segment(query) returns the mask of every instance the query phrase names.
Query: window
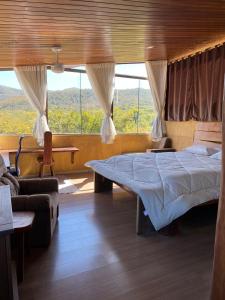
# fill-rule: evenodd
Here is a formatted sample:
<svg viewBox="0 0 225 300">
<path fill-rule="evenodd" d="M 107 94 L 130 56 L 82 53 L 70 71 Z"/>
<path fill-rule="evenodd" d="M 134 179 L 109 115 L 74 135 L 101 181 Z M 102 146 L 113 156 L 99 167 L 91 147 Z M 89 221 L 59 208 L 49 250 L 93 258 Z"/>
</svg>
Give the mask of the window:
<svg viewBox="0 0 225 300">
<path fill-rule="evenodd" d="M 0 127 L 0 134 L 31 134 L 33 129 L 34 123 L 37 115 L 35 109 L 31 105 L 28 100 L 24 95 L 22 91 L 15 75 L 14 71 L 1 71 L 0 74 Z"/>
<path fill-rule="evenodd" d="M 48 106 L 47 104 L 49 126 L 52 132 L 58 134 L 70 133 L 81 134 L 99 134 L 104 114 L 94 94 L 83 65 L 81 67 L 59 74 L 54 73 L 50 70 L 47 71 L 48 89 Z M 153 109 L 152 98 L 148 82 L 144 64 L 122 64 L 116 66 L 116 74 L 120 74 L 115 79 L 115 90 L 113 102 L 113 119 L 118 133 L 140 133 L 149 132 L 151 128 L 151 124 L 155 116 Z M 31 134 L 36 117 L 36 112 L 22 92 L 14 71 L 0 71 L 0 133 L 15 134 Z"/>
<path fill-rule="evenodd" d="M 81 117 L 80 94 L 80 74 L 76 73 L 66 72 L 59 74 L 54 73 L 51 71 L 47 71 L 48 87 L 48 120 L 50 129 L 54 133 L 81 133 Z"/>
<path fill-rule="evenodd" d="M 150 89 L 148 80 L 140 80 L 139 83 L 139 101 L 138 108 L 139 106 L 138 121 L 138 128 L 137 133 L 142 133 L 151 132 L 153 120 L 155 119 L 156 115 L 156 114 L 153 108 L 153 101 Z"/>
<path fill-rule="evenodd" d="M 135 78 L 116 77 L 115 82 L 115 89 L 113 109 L 113 116 L 116 129 L 118 133 L 143 133 L 150 132 L 152 122 L 155 117 L 155 113 L 153 109 L 153 102 L 151 92 L 149 86 L 148 80 L 142 79 L 137 79 L 134 77 L 146 78 L 147 76 L 144 64 L 136 64 L 130 65 L 116 65 L 116 73 L 119 74 L 132 76 Z"/>
<path fill-rule="evenodd" d="M 67 133 L 88 134 L 99 133 L 103 116 L 103 112 L 99 106 L 92 90 L 87 76 L 85 73 L 65 72 L 61 74 L 56 74 L 48 70 L 48 114 L 49 126 L 53 133 Z"/>
<path fill-rule="evenodd" d="M 139 91 L 138 86 L 139 81 L 136 79 L 131 79 L 121 78 L 117 77 L 115 81 L 115 91 L 113 105 L 113 118 L 116 129 L 118 133 L 136 133 L 138 128 L 138 95 Z"/>
<path fill-rule="evenodd" d="M 145 65 L 144 63 L 135 63 L 133 64 L 117 64 L 115 67 L 116 74 L 120 74 L 124 75 L 135 76 L 146 77 L 147 79 L 147 74 L 146 70 Z"/>
<path fill-rule="evenodd" d="M 97 100 L 91 88 L 91 86 L 89 82 L 87 74 L 82 74 L 81 77 L 81 118 L 82 126 L 81 124 L 82 133 L 85 134 L 99 134 L 100 132 L 101 125 L 103 118 L 103 112 L 99 105 Z"/>
</svg>

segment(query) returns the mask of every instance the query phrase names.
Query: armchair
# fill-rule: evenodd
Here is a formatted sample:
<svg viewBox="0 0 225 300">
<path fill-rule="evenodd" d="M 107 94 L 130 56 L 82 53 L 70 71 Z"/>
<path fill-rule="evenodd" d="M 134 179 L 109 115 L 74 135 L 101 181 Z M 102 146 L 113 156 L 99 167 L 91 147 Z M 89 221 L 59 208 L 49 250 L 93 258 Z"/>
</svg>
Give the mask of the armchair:
<svg viewBox="0 0 225 300">
<path fill-rule="evenodd" d="M 19 187 L 19 191 L 18 195 L 12 196 L 12 207 L 13 211 L 32 211 L 35 213 L 35 217 L 31 233 L 31 246 L 41 247 L 49 245 L 55 228 L 59 213 L 58 188 L 58 183 L 57 179 L 53 178 L 38 179 L 18 179 Z"/>
</svg>

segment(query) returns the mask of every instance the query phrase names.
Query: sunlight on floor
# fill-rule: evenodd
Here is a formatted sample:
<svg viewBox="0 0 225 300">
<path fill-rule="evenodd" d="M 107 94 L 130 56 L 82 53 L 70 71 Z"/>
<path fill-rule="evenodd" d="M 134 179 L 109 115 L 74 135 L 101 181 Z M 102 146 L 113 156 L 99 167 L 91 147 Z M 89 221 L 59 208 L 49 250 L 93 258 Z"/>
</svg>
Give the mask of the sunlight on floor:
<svg viewBox="0 0 225 300">
<path fill-rule="evenodd" d="M 84 176 L 86 177 L 80 178 L 72 178 L 63 180 L 63 183 L 59 184 L 59 192 L 62 194 L 74 194 L 78 192 L 81 193 L 85 193 L 88 191 L 94 190 L 93 189 L 93 185 L 92 181 L 90 177 Z"/>
</svg>

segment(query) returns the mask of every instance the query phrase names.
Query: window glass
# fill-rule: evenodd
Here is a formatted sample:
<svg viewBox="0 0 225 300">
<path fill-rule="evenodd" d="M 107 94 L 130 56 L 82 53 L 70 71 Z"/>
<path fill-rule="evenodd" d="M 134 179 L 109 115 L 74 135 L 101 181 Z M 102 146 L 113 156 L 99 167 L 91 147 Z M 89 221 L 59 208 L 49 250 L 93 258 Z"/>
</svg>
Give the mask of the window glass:
<svg viewBox="0 0 225 300">
<path fill-rule="evenodd" d="M 116 129 L 118 133 L 143 133 L 150 132 L 152 127 L 152 122 L 155 117 L 155 113 L 153 109 L 153 104 L 152 97 L 149 85 L 148 80 L 131 78 L 116 77 L 115 82 L 115 89 L 113 111 L 113 116 Z M 147 77 L 145 66 L 144 64 L 125 64 L 121 65 L 116 65 L 116 73 L 136 77 L 134 76 Z"/>
<path fill-rule="evenodd" d="M 156 114 L 153 108 L 153 101 L 151 91 L 149 87 L 149 84 L 147 80 L 140 80 L 139 100 L 139 111 L 138 128 L 138 132 L 141 133 L 151 132 L 152 128 L 152 123 L 154 119 Z"/>
<path fill-rule="evenodd" d="M 60 74 L 53 73 L 48 70 L 48 110 L 49 126 L 53 133 L 67 133 L 90 134 L 99 134 L 103 117 L 103 113 L 95 97 L 89 81 L 87 75 L 83 73 L 67 72 Z"/>
<path fill-rule="evenodd" d="M 133 64 L 118 64 L 115 66 L 115 70 L 116 74 L 128 75 L 135 76 L 146 77 L 147 79 L 147 74 L 146 70 L 145 65 L 144 63 L 135 63 Z"/>
<path fill-rule="evenodd" d="M 97 100 L 94 94 L 87 76 L 86 74 L 81 74 L 81 121 L 82 133 L 85 134 L 99 134 L 103 117 L 103 112 L 99 105 Z"/>
<path fill-rule="evenodd" d="M 0 74 L 0 128 L 0 134 L 31 134 L 33 129 L 34 123 L 37 115 L 35 109 L 31 105 L 21 89 L 17 79 L 14 71 L 1 71 Z"/>
<path fill-rule="evenodd" d="M 54 73 L 50 70 L 47 71 L 48 87 L 48 117 L 50 130 L 55 133 L 99 134 L 104 114 L 92 90 L 87 74 L 74 72 L 66 72 L 59 74 Z M 116 129 L 118 133 L 139 133 L 150 132 L 152 122 L 155 116 L 150 88 L 147 80 L 133 78 L 115 77 L 115 90 L 113 102 L 113 117 Z M 36 117 L 36 111 L 32 106 L 24 95 L 17 80 L 14 71 L 2 71 L 0 74 L 0 133 L 15 134 L 31 134 Z M 116 73 L 125 75 L 146 77 L 145 64 L 121 64 L 116 66 Z M 84 70 L 85 66 L 80 66 L 80 69 Z"/>
<path fill-rule="evenodd" d="M 81 133 L 81 116 L 80 93 L 80 74 L 78 73 L 66 72 L 58 74 L 49 70 L 47 71 L 48 81 L 48 117 L 50 130 L 54 133 Z"/>
<path fill-rule="evenodd" d="M 118 133 L 137 133 L 138 123 L 138 79 L 129 79 L 116 77 L 115 84 L 115 89 L 113 105 L 113 118 L 116 129 Z"/>
</svg>

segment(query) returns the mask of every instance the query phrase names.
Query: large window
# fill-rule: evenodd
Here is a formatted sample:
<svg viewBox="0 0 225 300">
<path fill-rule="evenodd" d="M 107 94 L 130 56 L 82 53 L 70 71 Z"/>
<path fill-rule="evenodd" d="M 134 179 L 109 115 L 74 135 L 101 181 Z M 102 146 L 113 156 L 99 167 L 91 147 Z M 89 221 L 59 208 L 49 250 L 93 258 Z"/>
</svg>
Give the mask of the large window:
<svg viewBox="0 0 225 300">
<path fill-rule="evenodd" d="M 82 124 L 81 125 L 82 133 L 85 134 L 99 134 L 103 117 L 103 112 L 99 105 L 97 100 L 95 97 L 88 79 L 87 74 L 82 74 L 81 77 L 81 120 Z"/>
<path fill-rule="evenodd" d="M 152 124 L 156 114 L 153 108 L 153 101 L 148 81 L 146 80 L 140 80 L 139 82 L 139 86 L 138 107 L 138 126 L 137 130 L 139 134 L 140 133 L 150 132 L 152 128 Z"/>
<path fill-rule="evenodd" d="M 54 73 L 50 70 L 47 71 L 48 87 L 48 99 L 47 112 L 50 130 L 54 133 L 89 134 L 99 134 L 104 114 L 95 97 L 86 73 L 84 66 L 78 69 L 69 71 L 59 74 Z M 115 90 L 113 102 L 113 119 L 118 133 L 142 133 L 151 131 L 151 124 L 155 116 L 153 109 L 152 98 L 147 79 L 145 79 L 147 76 L 144 64 L 137 64 L 129 65 L 116 65 Z M 32 131 L 36 117 L 36 112 L 24 95 L 16 78 L 14 71 L 1 71 L 0 76 L 0 133 L 15 134 L 19 134 L 24 133 L 29 135 Z"/>
<path fill-rule="evenodd" d="M 27 134 L 31 134 L 34 124 L 36 117 L 36 112 L 33 107 L 32 107 L 23 93 L 18 82 L 14 71 L 2 71 L 0 74 L 0 134 L 20 134 L 22 133 Z"/>
<path fill-rule="evenodd" d="M 48 70 L 48 109 L 49 125 L 53 133 L 69 133 L 92 134 L 99 134 L 103 117 L 103 113 L 93 92 L 86 73 L 84 73 L 85 67 L 77 68 L 83 73 L 69 72 L 65 72 L 62 74 L 55 74 Z M 118 133 L 138 133 L 149 132 L 151 128 L 151 124 L 155 115 L 153 111 L 152 99 L 149 87 L 148 81 L 140 78 L 147 76 L 144 64 L 137 64 L 129 65 L 116 65 L 116 73 L 124 77 L 117 76 L 115 80 L 115 90 L 113 104 L 113 117 L 116 129 Z M 125 78 L 126 75 L 133 76 L 138 76 L 138 78 Z"/>
<path fill-rule="evenodd" d="M 143 133 L 151 131 L 151 125 L 155 115 L 153 108 L 152 96 L 150 90 L 148 80 L 142 79 L 144 77 L 146 78 L 147 76 L 144 64 L 136 64 L 132 65 L 116 65 L 116 74 L 128 75 L 134 78 L 116 77 L 115 82 L 115 89 L 113 111 L 113 116 L 116 128 L 118 133 Z"/>
<path fill-rule="evenodd" d="M 48 70 L 48 112 L 49 126 L 53 133 L 67 133 L 90 134 L 99 133 L 103 116 L 103 112 L 100 108 L 92 90 L 88 79 L 86 73 L 65 72 L 61 74 L 55 74 Z"/>
<path fill-rule="evenodd" d="M 138 108 L 139 80 L 135 79 L 131 79 L 121 78 L 117 77 L 115 81 L 115 91 L 113 105 L 113 117 L 116 129 L 118 133 L 136 133 L 138 130 L 138 112 L 139 112 Z"/>
<path fill-rule="evenodd" d="M 56 74 L 49 70 L 47 71 L 48 87 L 48 118 L 50 130 L 54 133 L 81 133 L 81 126 L 80 91 L 80 74 L 76 73 L 65 72 L 60 74 Z"/>
</svg>

